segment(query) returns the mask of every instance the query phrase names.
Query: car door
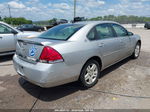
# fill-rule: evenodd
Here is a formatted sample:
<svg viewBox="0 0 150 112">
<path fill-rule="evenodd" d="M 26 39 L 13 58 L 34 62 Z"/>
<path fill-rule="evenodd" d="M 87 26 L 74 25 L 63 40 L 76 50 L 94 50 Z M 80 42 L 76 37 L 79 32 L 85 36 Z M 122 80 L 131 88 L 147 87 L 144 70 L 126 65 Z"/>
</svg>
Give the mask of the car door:
<svg viewBox="0 0 150 112">
<path fill-rule="evenodd" d="M 40 28 L 37 26 L 33 25 L 33 29 L 34 31 L 38 31 Z"/>
<path fill-rule="evenodd" d="M 30 24 L 29 26 L 28 24 L 29 31 L 35 31 L 36 29 L 34 26 Z"/>
<path fill-rule="evenodd" d="M 97 33 L 98 39 L 99 37 L 98 44 L 99 50 L 100 50 L 102 55 L 104 66 L 104 68 L 114 63 L 118 60 L 118 56 L 120 51 L 120 40 L 117 38 L 116 37 L 114 32 L 110 24 L 108 23 L 106 24 L 100 24 L 95 27 Z"/>
<path fill-rule="evenodd" d="M 30 24 L 26 24 L 23 26 L 23 30 L 26 31 L 32 31 L 33 29 L 33 28 Z"/>
<path fill-rule="evenodd" d="M 128 32 L 125 28 L 118 24 L 112 24 L 112 26 L 116 34 L 118 39 L 119 39 L 120 43 L 120 50 L 121 48 L 119 55 L 120 57 L 119 58 L 121 59 L 126 57 L 130 55 L 131 53 L 131 46 L 130 48 L 131 44 L 131 38 L 128 34 Z"/>
<path fill-rule="evenodd" d="M 12 29 L 9 27 L 3 24 L 0 24 L 0 53 L 3 52 L 7 52 L 16 50 L 15 49 L 15 36 L 12 32 L 13 29 Z"/>
</svg>

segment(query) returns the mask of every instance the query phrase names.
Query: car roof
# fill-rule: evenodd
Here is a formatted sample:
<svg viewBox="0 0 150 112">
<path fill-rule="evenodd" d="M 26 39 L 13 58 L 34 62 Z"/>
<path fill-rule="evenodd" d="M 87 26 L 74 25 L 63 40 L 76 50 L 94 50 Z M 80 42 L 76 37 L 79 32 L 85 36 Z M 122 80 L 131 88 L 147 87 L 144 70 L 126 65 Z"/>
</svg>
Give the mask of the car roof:
<svg viewBox="0 0 150 112">
<path fill-rule="evenodd" d="M 0 23 L 5 25 L 13 29 L 18 32 L 21 32 L 12 26 L 2 21 L 0 21 Z"/>
<path fill-rule="evenodd" d="M 81 22 L 76 22 L 73 24 L 78 24 L 89 25 L 93 25 L 105 23 L 112 23 L 119 24 L 119 23 L 112 21 L 83 21 Z"/>
<path fill-rule="evenodd" d="M 8 25 L 4 22 L 2 21 L 0 21 L 0 22 L 2 24 Z"/>
<path fill-rule="evenodd" d="M 0 21 L 0 23 L 10 27 L 14 29 L 15 28 L 10 25 L 2 21 Z"/>
</svg>

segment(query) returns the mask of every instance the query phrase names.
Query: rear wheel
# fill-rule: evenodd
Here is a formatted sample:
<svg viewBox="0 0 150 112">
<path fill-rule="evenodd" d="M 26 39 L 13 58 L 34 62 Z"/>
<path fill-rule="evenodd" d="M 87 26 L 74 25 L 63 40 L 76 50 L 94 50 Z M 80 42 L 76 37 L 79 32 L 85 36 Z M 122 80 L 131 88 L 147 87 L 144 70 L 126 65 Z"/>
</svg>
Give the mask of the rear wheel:
<svg viewBox="0 0 150 112">
<path fill-rule="evenodd" d="M 142 45 L 138 42 L 136 45 L 133 53 L 132 56 L 133 59 L 137 59 L 139 57 L 141 46 Z"/>
<path fill-rule="evenodd" d="M 98 62 L 94 60 L 89 60 L 84 66 L 82 70 L 80 75 L 80 79 L 79 79 L 81 83 L 82 86 L 86 88 L 89 88 L 93 86 L 97 83 L 99 77 L 100 71 L 100 66 Z"/>
</svg>

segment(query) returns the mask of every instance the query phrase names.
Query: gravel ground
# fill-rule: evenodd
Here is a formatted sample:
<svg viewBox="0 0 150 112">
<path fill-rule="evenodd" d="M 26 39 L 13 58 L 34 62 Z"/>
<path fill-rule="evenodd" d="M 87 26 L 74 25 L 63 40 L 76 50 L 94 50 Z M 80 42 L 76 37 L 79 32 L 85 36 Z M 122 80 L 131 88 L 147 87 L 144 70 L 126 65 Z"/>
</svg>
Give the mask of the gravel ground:
<svg viewBox="0 0 150 112">
<path fill-rule="evenodd" d="M 0 57 L 0 109 L 29 109 L 27 111 L 36 111 L 33 109 L 150 109 L 150 69 L 150 30 L 142 29 L 128 29 L 128 30 L 140 35 L 142 38 L 142 45 L 141 54 L 139 58 L 135 60 L 128 58 L 108 68 L 102 72 L 102 76 L 97 84 L 92 88 L 87 90 L 83 90 L 76 82 L 56 87 L 47 89 L 41 88 L 30 83 L 26 81 L 19 76 L 18 76 L 13 67 L 12 62 L 12 56 L 6 56 Z"/>
</svg>

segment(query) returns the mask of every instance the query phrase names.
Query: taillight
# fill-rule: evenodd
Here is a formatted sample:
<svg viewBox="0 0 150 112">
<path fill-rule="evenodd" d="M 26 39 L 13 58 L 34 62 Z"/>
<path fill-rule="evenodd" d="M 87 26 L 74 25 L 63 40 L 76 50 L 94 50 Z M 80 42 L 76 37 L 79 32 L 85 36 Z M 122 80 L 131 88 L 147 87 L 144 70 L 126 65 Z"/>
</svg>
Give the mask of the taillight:
<svg viewBox="0 0 150 112">
<path fill-rule="evenodd" d="M 46 46 L 47 47 L 44 47 L 42 52 L 40 56 L 40 62 L 51 63 L 55 62 L 59 62 L 63 61 L 63 59 L 61 55 L 62 54 L 60 54 L 54 49 L 50 47 Z"/>
</svg>

